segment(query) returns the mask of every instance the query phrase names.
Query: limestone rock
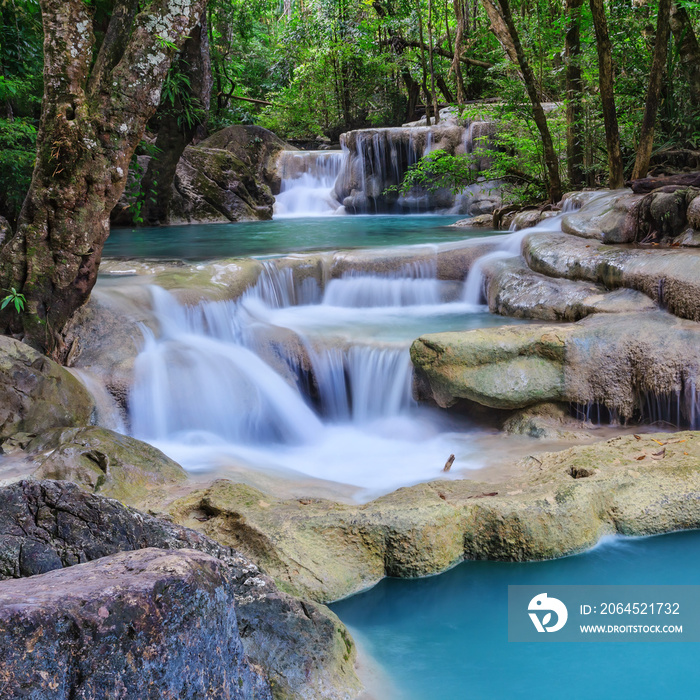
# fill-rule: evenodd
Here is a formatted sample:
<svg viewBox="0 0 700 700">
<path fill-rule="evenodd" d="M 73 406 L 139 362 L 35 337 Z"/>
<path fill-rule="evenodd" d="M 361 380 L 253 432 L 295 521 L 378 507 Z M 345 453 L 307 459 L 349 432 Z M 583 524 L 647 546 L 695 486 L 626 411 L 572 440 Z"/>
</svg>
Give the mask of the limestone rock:
<svg viewBox="0 0 700 700">
<path fill-rule="evenodd" d="M 195 526 L 259 559 L 280 584 L 324 602 L 359 591 L 386 576 L 412 577 L 440 572 L 465 558 L 518 561 L 548 559 L 582 551 L 607 534 L 646 535 L 700 527 L 700 432 L 686 432 L 667 435 L 642 435 L 639 441 L 631 435 L 553 453 L 540 453 L 519 462 L 512 475 L 486 482 L 469 479 L 436 481 L 402 489 L 364 505 L 345 505 L 321 499 L 279 500 L 243 485 L 221 480 L 172 504 L 174 518 Z M 213 516 L 204 523 L 194 519 L 204 506 Z M 665 443 L 664 457 L 659 460 L 660 442 Z"/>
<path fill-rule="evenodd" d="M 229 572 L 229 586 L 235 596 L 236 612 L 245 651 L 252 662 L 263 668 L 271 682 L 275 698 L 345 700 L 356 696 L 360 686 L 354 671 L 355 650 L 353 642 L 336 616 L 323 606 L 301 601 L 277 589 L 271 578 L 236 550 L 218 543 L 198 532 L 131 509 L 114 500 L 81 491 L 76 484 L 46 480 L 17 482 L 0 490 L 0 579 L 26 577 L 108 556 L 118 552 L 151 547 L 172 550 L 196 550 L 214 557 L 227 565 Z M 192 513 L 192 522 L 199 525 L 217 516 L 211 506 L 203 502 L 196 513 Z"/>
<path fill-rule="evenodd" d="M 575 324 L 515 326 L 426 335 L 414 342 L 411 352 L 416 374 L 415 387 L 418 397 L 448 407 L 464 399 L 492 408 L 525 408 L 542 402 L 601 403 L 623 418 L 630 418 L 643 409 L 645 396 L 677 395 L 686 417 L 691 417 L 696 401 L 694 382 L 700 371 L 700 325 L 658 311 L 643 313 L 595 314 Z"/>
<path fill-rule="evenodd" d="M 91 397 L 79 381 L 61 366 L 25 344 L 6 336 L 0 336 L 0 438 L 6 438 L 17 432 L 24 432 L 37 434 L 53 428 L 89 424 L 93 415 L 94 405 Z"/>
<path fill-rule="evenodd" d="M 493 216 L 490 214 L 483 214 L 460 220 L 451 225 L 452 227 L 469 228 L 482 228 L 489 229 L 493 228 Z"/>
<path fill-rule="evenodd" d="M 610 289 L 625 287 L 640 291 L 674 314 L 684 318 L 700 320 L 700 251 L 692 249 L 662 248 L 644 249 L 603 245 L 595 241 L 588 241 L 564 234 L 550 233 L 532 233 L 523 242 L 523 254 L 528 265 L 534 271 L 552 277 L 561 277 L 574 280 L 583 280 L 601 284 Z"/>
<path fill-rule="evenodd" d="M 566 214 L 562 220 L 562 229 L 566 233 L 584 238 L 596 239 L 605 243 L 627 243 L 635 240 L 637 228 L 636 207 L 644 195 L 634 195 L 628 190 L 620 190 L 591 198 L 589 202 L 578 211 Z"/>
<path fill-rule="evenodd" d="M 519 258 L 494 260 L 482 266 L 482 271 L 487 280 L 487 299 L 491 312 L 515 318 L 536 319 L 546 321 L 576 321 L 594 313 L 619 313 L 656 310 L 656 304 L 647 296 L 634 290 L 620 289 L 610 292 L 600 285 L 545 276 L 532 271 Z"/>
<path fill-rule="evenodd" d="M 174 182 L 174 191 L 169 214 L 170 222 L 176 224 L 271 219 L 274 200 L 268 186 L 258 180 L 256 170 L 228 150 L 212 148 L 201 145 L 186 148 L 178 165 Z"/>
<path fill-rule="evenodd" d="M 5 697 L 101 700 L 108 697 L 156 698 L 265 700 L 272 697 L 267 683 L 251 666 L 245 656 L 238 629 L 233 596 L 226 565 L 213 557 L 191 550 L 172 552 L 154 549 L 119 554 L 28 579 L 0 583 L 0 644 L 3 649 L 3 664 L 0 679 Z"/>
<path fill-rule="evenodd" d="M 518 411 L 507 419 L 502 427 L 504 432 L 516 435 L 525 435 L 529 437 L 541 439 L 574 440 L 590 440 L 592 434 L 587 430 L 588 426 L 582 421 L 572 417 L 566 404 L 543 403 Z"/>
<path fill-rule="evenodd" d="M 139 502 L 154 488 L 185 481 L 188 475 L 183 468 L 154 447 L 135 439 L 103 428 L 88 427 L 53 430 L 43 433 L 27 445 L 26 450 L 40 464 L 33 476 L 40 479 L 49 479 L 73 482 L 88 490 L 131 504 Z"/>
</svg>

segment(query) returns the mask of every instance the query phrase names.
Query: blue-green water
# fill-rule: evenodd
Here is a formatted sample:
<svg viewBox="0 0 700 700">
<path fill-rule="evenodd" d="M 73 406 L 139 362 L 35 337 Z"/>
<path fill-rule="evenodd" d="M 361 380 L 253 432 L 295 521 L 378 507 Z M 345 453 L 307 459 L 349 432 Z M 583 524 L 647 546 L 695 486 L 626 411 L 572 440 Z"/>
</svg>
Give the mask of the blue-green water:
<svg viewBox="0 0 700 700">
<path fill-rule="evenodd" d="M 330 606 L 358 637 L 387 673 L 395 689 L 376 700 L 513 700 L 517 699 L 538 700 L 635 700 L 700 698 L 700 645 L 691 643 L 593 643 L 527 644 L 507 642 L 507 585 L 639 584 L 690 585 L 700 584 L 700 530 L 651 538 L 611 540 L 584 554 L 542 563 L 467 562 L 439 576 L 417 580 L 386 579 L 370 590 Z"/>
<path fill-rule="evenodd" d="M 463 217 L 445 216 L 332 216 L 328 217 L 293 218 L 266 221 L 134 229 L 113 229 L 104 248 L 105 257 L 126 257 L 200 260 L 298 252 L 447 242 L 485 235 L 483 231 L 478 232 L 462 228 L 453 228 L 448 226 Z"/>
</svg>

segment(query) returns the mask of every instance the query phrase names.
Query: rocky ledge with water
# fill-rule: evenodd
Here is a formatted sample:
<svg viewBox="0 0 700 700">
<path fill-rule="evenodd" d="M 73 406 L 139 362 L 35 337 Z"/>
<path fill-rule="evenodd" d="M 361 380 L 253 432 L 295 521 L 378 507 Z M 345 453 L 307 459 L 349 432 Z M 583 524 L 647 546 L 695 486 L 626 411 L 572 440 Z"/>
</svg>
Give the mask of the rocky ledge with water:
<svg viewBox="0 0 700 700">
<path fill-rule="evenodd" d="M 75 695 L 85 670 L 96 678 L 91 650 L 65 646 L 56 609 L 74 610 L 70 582 L 85 580 L 82 596 L 90 603 L 72 619 L 87 639 L 113 644 L 112 670 L 133 657 L 130 638 L 114 640 L 114 629 L 158 605 L 163 585 L 195 595 L 189 608 L 177 596 L 166 600 L 185 638 L 197 640 L 203 629 L 190 625 L 195 612 L 221 642 L 216 663 L 191 686 L 200 695 L 231 681 L 216 676 L 228 658 L 237 670 L 235 682 L 264 697 L 352 697 L 359 692 L 353 643 L 342 625 L 318 602 L 327 602 L 373 584 L 384 576 L 417 576 L 438 572 L 465 558 L 519 560 L 551 558 L 586 549 L 607 534 L 649 534 L 700 527 L 698 432 L 651 434 L 617 427 L 614 439 L 597 423 L 670 421 L 673 425 L 699 428 L 697 262 L 695 249 L 697 195 L 680 184 L 670 192 L 585 193 L 571 198 L 563 216 L 547 215 L 538 227 L 465 241 L 363 251 L 301 252 L 292 256 L 195 263 L 107 260 L 98 289 L 69 330 L 69 371 L 10 338 L 0 348 L 6 411 L 3 418 L 3 514 L 0 552 L 6 577 L 28 576 L 40 602 L 32 609 L 16 602 L 17 586 L 7 582 L 3 629 L 27 653 L 13 661 L 13 682 L 66 683 Z M 154 692 L 167 692 L 170 675 L 190 662 L 185 649 L 152 677 Z M 154 625 L 133 631 L 137 640 L 153 640 L 162 657 L 169 655 L 170 631 Z M 134 595 L 132 607 L 125 606 L 89 581 L 99 574 Z M 55 660 L 45 680 L 32 677 L 32 650 Z M 485 463 L 482 454 L 491 434 L 498 441 L 499 465 Z M 124 679 L 139 693 L 148 671 Z M 105 496 L 152 511 L 157 517 L 132 510 Z"/>
</svg>

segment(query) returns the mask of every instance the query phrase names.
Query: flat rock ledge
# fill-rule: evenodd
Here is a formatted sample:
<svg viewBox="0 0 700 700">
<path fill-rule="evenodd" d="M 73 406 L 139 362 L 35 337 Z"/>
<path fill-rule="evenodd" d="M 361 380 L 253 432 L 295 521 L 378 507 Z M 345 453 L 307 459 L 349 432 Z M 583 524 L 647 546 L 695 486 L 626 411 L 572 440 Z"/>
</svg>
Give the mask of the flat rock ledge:
<svg viewBox="0 0 700 700">
<path fill-rule="evenodd" d="M 150 549 L 123 553 L 23 580 L 4 581 L 0 586 L 0 645 L 4 652 L 0 680 L 4 698 L 103 700 L 109 698 L 247 700 L 271 700 L 268 682 L 252 668 L 245 655 L 238 631 L 234 600 L 227 565 L 208 555 L 191 550 L 169 551 Z"/>
<path fill-rule="evenodd" d="M 16 651 L 15 666 L 4 665 L 2 671 L 23 681 L 22 693 L 5 693 L 3 697 L 64 698 L 267 698 L 254 676 L 263 675 L 275 699 L 351 700 L 362 690 L 354 669 L 356 653 L 353 641 L 338 618 L 324 606 L 302 601 L 284 592 L 249 559 L 231 547 L 219 544 L 201 533 L 126 507 L 117 501 L 81 491 L 77 485 L 61 481 L 24 480 L 0 489 L 0 580 L 0 600 L 16 600 L 18 607 L 9 602 L 1 624 L 4 649 Z M 195 683 L 170 692 L 163 679 L 124 695 L 80 687 L 93 665 L 110 649 L 104 668 L 118 675 L 115 665 L 132 656 L 141 664 L 149 643 L 136 626 L 138 645 L 130 646 L 128 622 L 109 630 L 112 618 L 99 610 L 111 610 L 112 600 L 136 621 L 138 610 L 146 610 L 161 627 L 152 631 L 164 655 L 173 636 L 181 633 L 158 615 L 159 596 L 168 580 L 160 578 L 158 561 L 164 561 L 163 576 L 171 565 L 184 573 L 173 594 L 185 589 L 193 605 L 206 605 L 200 610 L 220 620 L 212 621 L 212 635 L 225 646 L 223 637 L 239 638 L 251 669 L 248 676 L 240 665 L 244 688 L 261 694 L 238 695 L 235 686 L 230 695 L 210 693 Z M 104 580 L 108 573 L 150 561 L 119 553 L 153 547 L 177 557 L 177 550 L 192 550 L 182 560 L 155 558 L 153 573 L 147 565 L 145 583 L 134 573 L 119 583 L 80 589 L 80 580 Z M 61 682 L 74 690 L 64 695 L 46 695 L 51 684 L 58 682 L 59 665 L 47 667 L 29 661 L 53 656 L 65 666 Z M 181 658 L 210 679 L 208 666 L 217 658 L 206 643 L 201 646 L 201 655 Z M 17 626 L 33 590 L 41 602 L 33 622 Z M 182 607 L 183 624 L 194 624 L 198 609 Z M 83 638 L 91 640 L 83 651 L 69 650 Z M 74 605 L 77 599 L 89 601 L 84 616 Z M 111 637 L 116 629 L 125 636 L 122 647 Z M 139 666 L 146 677 L 152 666 Z M 36 683 L 36 694 L 23 694 Z M 201 594 L 194 583 L 203 580 Z M 235 616 L 222 627 L 229 613 Z M 35 674 L 46 670 L 46 679 Z M 134 609 L 126 604 L 133 597 Z M 102 566 L 113 559 L 118 564 Z M 187 638 L 185 625 L 179 630 Z M 85 638 L 77 634 L 85 627 Z M 238 681 L 231 665 L 231 677 Z M 34 656 L 24 649 L 35 649 Z"/>
<path fill-rule="evenodd" d="M 239 548 L 260 563 L 282 586 L 321 602 L 338 599 L 373 585 L 385 576 L 412 577 L 438 573 L 467 558 L 517 561 L 551 559 L 588 549 L 606 534 L 647 535 L 700 527 L 700 432 L 618 437 L 608 441 L 530 457 L 518 463 L 516 475 L 499 481 L 442 480 L 405 488 L 361 506 L 345 505 L 321 499 L 278 500 L 249 487 L 221 480 L 172 504 L 171 511 L 177 521 L 200 528 L 210 536 Z"/>
</svg>

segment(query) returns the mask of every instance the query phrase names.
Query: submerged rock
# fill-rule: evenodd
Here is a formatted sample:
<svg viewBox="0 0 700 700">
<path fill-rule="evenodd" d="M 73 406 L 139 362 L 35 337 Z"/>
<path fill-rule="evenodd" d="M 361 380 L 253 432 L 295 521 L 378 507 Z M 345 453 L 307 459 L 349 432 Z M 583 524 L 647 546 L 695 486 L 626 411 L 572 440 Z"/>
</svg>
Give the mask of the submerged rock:
<svg viewBox="0 0 700 700">
<path fill-rule="evenodd" d="M 21 432 L 37 434 L 53 428 L 90 424 L 95 407 L 92 398 L 80 382 L 69 372 L 55 362 L 25 344 L 6 336 L 0 336 L 0 439 L 9 437 L 15 433 Z"/>
<path fill-rule="evenodd" d="M 218 543 L 200 533 L 126 507 L 114 500 L 83 492 L 74 483 L 47 481 L 22 481 L 0 489 L 0 579 L 32 576 L 122 552 L 149 547 L 171 550 L 196 550 L 216 558 L 228 567 L 227 590 L 235 598 L 236 614 L 245 653 L 254 664 L 263 668 L 271 684 L 275 698 L 316 698 L 343 699 L 355 697 L 361 688 L 354 671 L 355 649 L 354 644 L 337 617 L 325 607 L 302 601 L 277 589 L 271 578 L 236 550 Z M 200 524 L 214 517 L 210 507 L 202 503 L 202 508 L 193 516 L 193 522 Z"/>
<path fill-rule="evenodd" d="M 605 442 L 527 458 L 517 464 L 512 476 L 481 482 L 474 480 L 436 481 L 402 489 L 364 505 L 345 505 L 321 499 L 280 500 L 240 484 L 221 480 L 174 503 L 171 510 L 176 520 L 193 525 L 255 557 L 285 587 L 321 601 L 333 600 L 364 589 L 386 576 L 411 577 L 437 573 L 466 558 L 523 561 L 559 557 L 586 549 L 608 534 L 646 535 L 700 527 L 700 433 L 689 432 L 667 435 L 622 436 Z M 205 523 L 195 520 L 203 507 L 212 515 Z M 435 465 L 436 475 L 441 472 L 442 464 Z"/>
<path fill-rule="evenodd" d="M 101 700 L 108 697 L 156 698 L 175 697 L 185 700 L 216 699 L 264 700 L 272 697 L 268 684 L 248 662 L 240 639 L 229 573 L 224 562 L 192 550 L 170 551 L 147 549 L 120 554 L 19 581 L 0 582 L 0 645 L 3 650 L 2 685 L 4 697 Z"/>
</svg>

